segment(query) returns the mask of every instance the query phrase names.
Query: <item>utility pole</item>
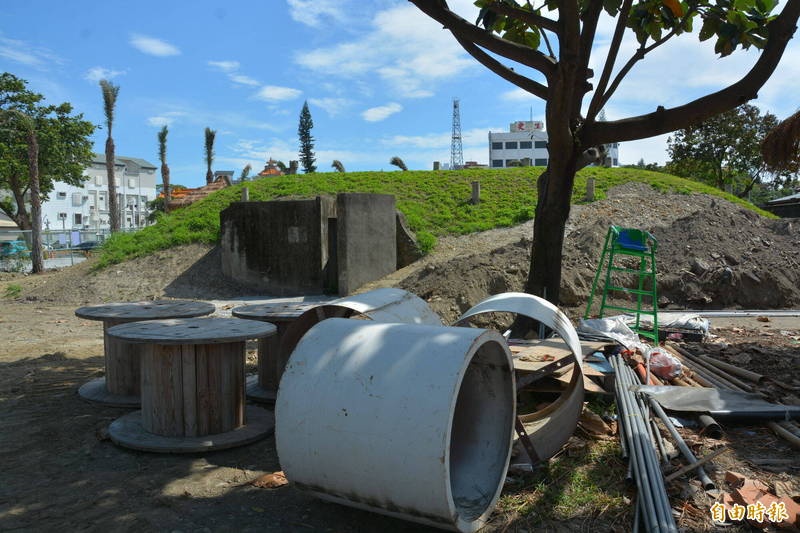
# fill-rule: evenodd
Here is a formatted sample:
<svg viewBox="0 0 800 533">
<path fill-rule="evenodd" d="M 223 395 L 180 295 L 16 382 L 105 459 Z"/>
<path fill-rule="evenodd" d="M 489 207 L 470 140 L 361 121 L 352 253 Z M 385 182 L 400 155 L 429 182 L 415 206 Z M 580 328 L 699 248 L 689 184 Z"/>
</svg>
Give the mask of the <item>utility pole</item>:
<svg viewBox="0 0 800 533">
<path fill-rule="evenodd" d="M 451 143 L 451 161 L 450 166 L 451 170 L 459 170 L 463 168 L 463 154 L 461 130 L 460 111 L 459 98 L 453 98 L 452 138 Z"/>
</svg>

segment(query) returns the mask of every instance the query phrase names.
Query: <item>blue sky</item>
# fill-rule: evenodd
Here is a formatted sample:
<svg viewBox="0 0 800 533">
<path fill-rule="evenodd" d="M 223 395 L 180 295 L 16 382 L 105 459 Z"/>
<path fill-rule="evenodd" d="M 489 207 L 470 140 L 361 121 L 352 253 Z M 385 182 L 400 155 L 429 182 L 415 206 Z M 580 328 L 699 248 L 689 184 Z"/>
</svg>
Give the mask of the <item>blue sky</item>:
<svg viewBox="0 0 800 533">
<path fill-rule="evenodd" d="M 399 154 L 411 169 L 430 169 L 433 160 L 449 161 L 452 97 L 460 97 L 465 159 L 487 163 L 487 131 L 505 131 L 512 120 L 543 118 L 543 103 L 485 69 L 460 49 L 451 35 L 408 3 L 400 0 L 270 0 L 231 2 L 136 2 L 40 1 L 0 3 L 0 68 L 29 81 L 29 87 L 55 102 L 69 101 L 92 122 L 103 123 L 99 78 L 106 77 L 121 85 L 114 134 L 118 153 L 157 162 L 156 132 L 162 124 L 170 124 L 168 158 L 173 182 L 195 187 L 204 183 L 203 130 L 207 126 L 217 130 L 215 170 L 239 170 L 249 162 L 259 172 L 268 156 L 286 161 L 297 158 L 297 119 L 304 100 L 308 100 L 314 123 L 318 170 L 329 172 L 332 159 L 340 159 L 348 170 L 390 170 L 389 158 Z M 753 65 L 757 54 L 738 52 L 725 59 L 715 58 L 711 42 L 699 43 L 694 34 L 680 37 L 656 50 L 634 69 L 605 110 L 610 120 L 652 111 L 658 105 L 672 106 L 723 87 L 743 74 Z M 793 41 L 775 75 L 763 90 L 755 104 L 784 118 L 799 105 L 794 81 L 800 78 L 800 45 Z M 621 162 L 665 161 L 666 136 L 621 144 Z M 591 66 L 599 74 L 613 28 L 610 18 L 602 19 Z M 471 21 L 477 13 L 469 0 L 450 0 L 449 5 Z M 629 36 L 619 57 L 627 59 L 636 44 Z M 96 151 L 103 151 L 105 133 L 103 129 L 94 136 Z"/>
</svg>

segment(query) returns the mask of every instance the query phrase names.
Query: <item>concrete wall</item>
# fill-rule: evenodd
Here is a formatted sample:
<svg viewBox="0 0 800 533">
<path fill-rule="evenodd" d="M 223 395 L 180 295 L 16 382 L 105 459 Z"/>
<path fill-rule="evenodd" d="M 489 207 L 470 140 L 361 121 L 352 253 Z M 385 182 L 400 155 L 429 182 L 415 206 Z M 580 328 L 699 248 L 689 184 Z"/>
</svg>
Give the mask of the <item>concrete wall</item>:
<svg viewBox="0 0 800 533">
<path fill-rule="evenodd" d="M 397 267 L 395 198 L 391 195 L 351 193 L 337 194 L 338 270 L 338 293 L 344 295 L 351 293 L 365 283 L 375 280 L 395 271 Z"/>
<path fill-rule="evenodd" d="M 318 197 L 312 200 L 257 202 L 235 202 L 221 213 L 222 270 L 225 275 L 241 283 L 275 295 L 318 294 L 323 292 L 329 266 L 328 241 L 328 218 L 335 218 L 336 204 L 332 198 Z"/>
</svg>

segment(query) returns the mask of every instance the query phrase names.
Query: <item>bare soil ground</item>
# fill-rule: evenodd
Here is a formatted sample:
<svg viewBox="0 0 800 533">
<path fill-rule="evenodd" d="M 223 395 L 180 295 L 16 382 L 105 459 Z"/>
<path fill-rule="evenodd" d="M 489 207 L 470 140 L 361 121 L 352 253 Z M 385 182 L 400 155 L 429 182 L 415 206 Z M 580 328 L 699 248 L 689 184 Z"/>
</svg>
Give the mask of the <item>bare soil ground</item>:
<svg viewBox="0 0 800 533">
<path fill-rule="evenodd" d="M 259 295 L 221 277 L 218 248 L 194 244 L 92 272 L 93 261 L 39 276 L 0 275 L 0 298 L 11 286 L 19 295 L 0 303 L 0 531 L 155 531 L 394 532 L 435 531 L 424 527 L 319 501 L 291 487 L 261 490 L 248 483 L 260 475 L 280 469 L 272 437 L 242 448 L 201 455 L 173 456 L 134 452 L 114 446 L 105 435 L 108 424 L 127 410 L 95 406 L 79 400 L 75 389 L 103 372 L 102 325 L 74 317 L 76 305 L 160 297 L 218 299 Z M 581 312 L 609 223 L 648 228 L 658 237 L 663 307 L 797 307 L 800 303 L 800 235 L 797 221 L 768 221 L 723 201 L 702 196 L 662 195 L 630 184 L 617 190 L 606 200 L 573 209 L 565 250 L 564 297 L 574 317 Z M 590 441 L 579 436 L 539 474 L 512 477 L 487 531 L 629 531 L 634 491 L 623 482 L 626 468 L 613 441 Z M 423 296 L 448 321 L 490 293 L 521 289 L 528 270 L 531 225 L 442 239 L 434 254 L 370 286 L 400 286 Z M 730 426 L 720 444 L 687 429 L 684 433 L 697 454 L 704 455 L 713 445 L 725 444 L 733 450 L 713 462 L 709 472 L 719 483 L 728 468 L 773 485 L 786 480 L 796 493 L 800 488 L 800 454 L 762 426 Z M 726 324 L 718 333 L 728 345 L 717 356 L 753 370 L 779 375 L 791 386 L 800 388 L 800 319 L 766 323 Z M 669 486 L 674 508 L 680 512 L 679 524 L 688 531 L 710 530 L 706 513 L 712 497 L 681 480 Z M 784 459 L 783 467 L 764 465 L 763 458 Z M 248 368 L 254 370 L 252 349 Z"/>
</svg>

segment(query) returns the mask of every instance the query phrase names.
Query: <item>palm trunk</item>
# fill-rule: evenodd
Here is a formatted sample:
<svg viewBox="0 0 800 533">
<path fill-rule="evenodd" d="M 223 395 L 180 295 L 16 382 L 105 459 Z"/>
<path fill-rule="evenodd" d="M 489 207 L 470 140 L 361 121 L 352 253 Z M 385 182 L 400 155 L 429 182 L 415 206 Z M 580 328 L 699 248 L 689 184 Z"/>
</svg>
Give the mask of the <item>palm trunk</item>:
<svg viewBox="0 0 800 533">
<path fill-rule="evenodd" d="M 115 175 L 115 146 L 109 130 L 109 135 L 106 142 L 105 152 L 108 181 L 109 198 L 110 228 L 112 233 L 120 231 L 120 208 L 117 196 L 117 189 Z"/>
<path fill-rule="evenodd" d="M 31 204 L 32 230 L 32 250 L 31 254 L 32 262 L 32 272 L 36 274 L 44 272 L 41 238 L 41 209 L 40 190 L 38 160 L 39 149 L 37 137 L 35 131 L 28 131 L 28 157 L 30 180 Z"/>
<path fill-rule="evenodd" d="M 209 166 L 207 171 L 206 178 L 207 184 L 211 184 L 213 180 L 213 174 L 210 165 Z"/>
<path fill-rule="evenodd" d="M 171 201 L 170 178 L 169 168 L 166 163 L 162 162 L 161 169 L 163 189 L 164 191 L 164 212 L 167 213 L 169 212 L 169 202 Z"/>
</svg>

